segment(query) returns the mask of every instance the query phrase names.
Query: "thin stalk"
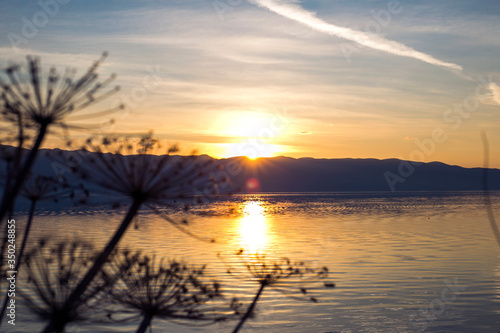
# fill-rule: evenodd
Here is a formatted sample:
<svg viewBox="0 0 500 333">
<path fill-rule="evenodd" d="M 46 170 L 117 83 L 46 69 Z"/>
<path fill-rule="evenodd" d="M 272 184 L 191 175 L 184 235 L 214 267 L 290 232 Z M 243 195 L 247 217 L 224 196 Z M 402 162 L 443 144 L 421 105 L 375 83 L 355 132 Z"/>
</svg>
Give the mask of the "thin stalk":
<svg viewBox="0 0 500 333">
<path fill-rule="evenodd" d="M 113 236 L 104 249 L 99 255 L 91 267 L 65 303 L 65 308 L 70 308 L 79 303 L 81 297 L 89 285 L 97 275 L 120 240 L 124 234 L 143 202 L 142 200 L 134 200 L 128 211 L 126 216 Z M 46 333 L 53 332 L 58 324 L 52 319 L 42 332 Z"/>
<path fill-rule="evenodd" d="M 23 237 L 20 250 L 17 259 L 16 266 L 15 270 L 18 271 L 20 266 L 23 255 L 26 247 L 29 234 L 33 219 L 36 206 L 37 200 L 32 200 L 30 208 L 29 215 L 25 231 Z"/>
<path fill-rule="evenodd" d="M 16 271 L 16 279 L 18 275 L 19 277 L 19 269 L 23 254 L 26 246 L 29 233 L 33 218 L 36 205 L 36 200 L 32 200 L 30 207 L 29 215 L 21 246 L 14 271 Z M 6 296 L 4 301 L 0 315 L 0 327 L 2 322 L 7 305 L 8 305 L 9 297 Z M 8 291 L 6 291 L 6 294 L 7 294 Z"/>
<path fill-rule="evenodd" d="M 146 332 L 147 328 L 151 325 L 151 320 L 152 322 L 153 316 L 150 314 L 146 314 L 140 324 L 136 332 L 137 333 L 142 333 Z"/>
<path fill-rule="evenodd" d="M 24 134 L 23 127 L 22 118 L 18 113 L 18 125 L 17 123 L 18 131 L 18 141 L 17 145 L 16 152 L 11 163 L 13 165 L 6 164 L 6 181 L 5 186 L 3 192 L 2 198 L 4 198 L 8 195 L 12 181 L 13 173 L 14 175 L 14 170 L 19 170 L 19 166 L 22 153 L 22 149 L 24 142 Z"/>
<path fill-rule="evenodd" d="M 484 131 L 482 134 L 484 161 L 482 172 L 482 186 L 484 198 L 487 210 L 488 218 L 493 233 L 496 241 L 500 248 L 500 232 L 498 226 L 496 222 L 495 217 L 492 206 L 488 184 L 489 158 L 489 144 L 486 133 Z"/>
<path fill-rule="evenodd" d="M 16 197 L 20 190 L 26 177 L 31 169 L 37 156 L 39 149 L 47 133 L 48 125 L 50 124 L 41 124 L 39 132 L 36 141 L 30 151 L 26 161 L 23 166 L 20 173 L 17 175 L 16 180 L 13 186 L 8 193 L 6 193 L 2 199 L 2 203 L 0 207 L 0 226 L 2 225 L 3 219 L 11 206 L 12 208 Z"/>
<path fill-rule="evenodd" d="M 232 332 L 233 333 L 237 333 L 249 317 L 253 311 L 256 305 L 258 300 L 266 285 L 265 283 L 261 283 L 261 285 L 253 301 L 249 307 L 247 311 L 238 324 Z"/>
</svg>

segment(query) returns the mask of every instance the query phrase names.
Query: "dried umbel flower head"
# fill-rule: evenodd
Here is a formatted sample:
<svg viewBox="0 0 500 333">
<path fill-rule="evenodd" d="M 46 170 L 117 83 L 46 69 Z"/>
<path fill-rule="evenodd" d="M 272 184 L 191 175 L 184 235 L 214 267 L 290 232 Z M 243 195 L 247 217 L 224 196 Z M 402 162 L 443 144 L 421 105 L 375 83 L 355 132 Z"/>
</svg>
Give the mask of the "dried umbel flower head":
<svg viewBox="0 0 500 333">
<path fill-rule="evenodd" d="M 184 198 L 194 195 L 193 189 L 197 186 L 203 186 L 210 182 L 208 172 L 214 168 L 214 161 L 208 158 L 193 156 L 177 156 L 171 154 L 178 151 L 177 145 L 163 147 L 160 141 L 150 133 L 138 139 L 128 138 L 104 137 L 100 139 L 88 139 L 81 152 L 82 162 L 77 166 L 72 168 L 73 172 L 83 180 L 98 186 L 103 194 L 125 197 L 147 204 L 160 205 L 168 204 L 173 199 Z M 63 160 L 61 155 L 58 160 Z"/>
<path fill-rule="evenodd" d="M 215 190 L 218 185 L 217 181 L 208 175 L 217 168 L 215 160 L 206 156 L 199 156 L 191 155 L 187 156 L 171 155 L 179 150 L 177 145 L 162 146 L 162 142 L 149 133 L 139 138 L 130 138 L 104 137 L 99 139 L 89 138 L 80 152 L 81 162 L 78 166 L 72 167 L 72 171 L 84 182 L 97 185 L 99 189 L 92 191 L 110 199 L 114 207 L 119 207 L 126 203 L 146 208 L 155 213 L 174 227 L 194 238 L 214 243 L 214 239 L 204 239 L 186 229 L 187 219 L 172 219 L 163 208 L 171 207 L 178 208 L 178 200 L 190 198 L 196 195 L 199 188 Z M 59 150 L 57 160 L 64 161 L 64 152 Z M 189 206 L 186 202 L 182 207 L 184 214 L 189 210 Z"/>
<path fill-rule="evenodd" d="M 23 185 L 21 191 L 21 195 L 30 201 L 30 206 L 28 218 L 24 231 L 22 242 L 17 254 L 17 262 L 15 270 L 17 271 L 20 264 L 21 264 L 24 252 L 28 242 L 28 238 L 35 213 L 36 206 L 39 201 L 50 200 L 58 201 L 59 197 L 70 193 L 71 191 L 68 184 L 58 182 L 55 178 L 46 176 L 38 175 L 38 176 L 29 178 Z"/>
<path fill-rule="evenodd" d="M 99 83 L 97 70 L 107 56 L 105 52 L 81 77 L 77 78 L 75 70 L 67 69 L 63 75 L 53 66 L 47 76 L 42 73 L 40 58 L 27 56 L 27 69 L 23 70 L 21 65 L 12 65 L 6 69 L 3 79 L 0 75 L 0 90 L 1 114 L 5 120 L 17 124 L 20 116 L 24 122 L 24 126 L 40 128 L 55 124 L 67 127 L 66 117 L 72 114 L 87 108 L 105 99 L 118 90 L 118 86 L 109 88 L 117 75 L 113 75 Z M 108 110 L 87 115 L 84 118 L 89 118 L 108 114 L 112 110 Z"/>
<path fill-rule="evenodd" d="M 287 281 L 295 279 L 291 285 L 327 278 L 329 271 L 327 267 L 322 267 L 318 269 L 308 267 L 304 261 L 292 262 L 289 258 L 273 259 L 268 259 L 265 254 L 255 253 L 247 253 L 243 250 L 239 250 L 236 254 L 239 259 L 239 264 L 242 265 L 250 276 L 250 279 L 264 286 L 271 286 L 275 288 L 286 287 Z M 233 275 L 244 276 L 246 273 L 237 267 L 228 267 L 228 274 Z M 306 294 L 303 287 L 301 287 L 297 290 L 302 294 Z M 331 286 L 331 283 L 325 283 L 325 286 Z"/>
<path fill-rule="evenodd" d="M 30 177 L 27 181 L 25 181 L 21 190 L 21 195 L 27 199 L 33 202 L 43 201 L 48 200 L 53 200 L 57 202 L 61 196 L 71 194 L 72 192 L 70 185 L 64 181 L 62 182 L 57 179 L 53 177 L 40 175 Z"/>
<path fill-rule="evenodd" d="M 295 289 L 300 297 L 295 296 L 292 298 L 301 299 L 308 294 L 308 290 L 304 286 L 304 282 L 315 282 L 328 276 L 328 268 L 323 266 L 320 270 L 307 267 L 304 262 L 293 262 L 287 258 L 283 258 L 279 260 L 267 260 L 265 254 L 254 253 L 246 254 L 244 250 L 240 250 L 235 254 L 240 258 L 240 262 L 250 275 L 250 279 L 260 284 L 260 286 L 251 303 L 233 331 L 233 333 L 237 333 L 241 328 L 247 319 L 250 318 L 259 299 L 265 288 L 269 287 L 273 289 L 284 293 L 291 297 L 291 290 Z M 240 278 L 245 275 L 245 272 L 238 271 L 238 268 L 234 269 L 229 266 L 227 273 Z M 331 288 L 335 287 L 335 283 L 325 282 L 324 287 Z M 317 298 L 308 296 L 306 299 L 313 302 L 317 302 Z"/>
<path fill-rule="evenodd" d="M 192 195 L 193 187 L 199 183 L 207 180 L 204 172 L 210 163 L 199 163 L 195 156 L 186 157 L 166 155 L 152 155 L 156 148 L 160 149 L 159 141 L 148 135 L 137 142 L 123 141 L 105 138 L 98 144 L 94 144 L 91 139 L 86 146 L 94 152 L 86 155 L 84 161 L 72 169 L 76 174 L 89 182 L 97 185 L 106 191 L 127 197 L 132 201 L 125 216 L 113 235 L 67 301 L 67 306 L 71 308 L 73 303 L 79 303 L 79 299 L 89 285 L 97 275 L 127 230 L 132 221 L 142 207 L 146 206 L 158 212 L 157 206 L 167 204 L 172 198 L 180 198 Z M 179 229 L 183 230 L 180 224 L 173 221 L 167 217 L 167 221 Z M 52 322 L 46 327 L 45 332 L 51 331 L 56 323 Z M 135 155 L 125 155 L 126 152 L 139 152 Z M 104 152 L 114 148 L 114 154 Z M 59 159 L 65 158 L 62 154 Z"/>
<path fill-rule="evenodd" d="M 66 301 L 71 294 L 85 272 L 96 258 L 96 252 L 91 244 L 78 240 L 59 242 L 52 242 L 42 238 L 34 247 L 29 250 L 25 257 L 23 275 L 27 276 L 27 281 L 20 286 L 22 300 L 26 305 L 29 311 L 35 314 L 40 320 L 53 322 L 53 332 L 63 332 L 65 324 L 86 322 L 94 313 L 93 309 L 97 298 L 106 293 L 114 282 L 112 278 L 102 273 L 93 282 L 86 290 L 78 303 L 73 303 L 68 308 Z"/>
<path fill-rule="evenodd" d="M 8 67 L 0 77 L 0 120 L 17 128 L 17 139 L 19 149 L 25 145 L 25 138 L 31 138 L 26 132 L 33 132 L 32 137 L 33 143 L 29 145 L 30 150 L 22 164 L 16 168 L 15 180 L 11 180 L 5 188 L 0 207 L 0 225 L 7 212 L 12 206 L 23 182 L 31 170 L 40 148 L 49 130 L 55 125 L 61 126 L 65 131 L 70 127 L 79 127 L 68 123 L 68 117 L 105 99 L 117 91 L 119 87 L 109 88 L 115 78 L 114 74 L 102 82 L 98 81 L 97 69 L 107 56 L 106 52 L 102 57 L 91 66 L 83 76 L 77 79 L 75 70 L 68 70 L 62 75 L 53 67 L 45 80 L 42 72 L 39 58 L 28 57 L 28 65 L 25 71 L 19 64 Z M 103 116 L 122 108 L 122 105 L 110 110 L 97 111 L 73 117 L 73 121 Z"/>
<path fill-rule="evenodd" d="M 208 281 L 204 276 L 204 268 L 191 267 L 179 262 L 173 261 L 164 264 L 163 260 L 158 261 L 153 257 L 125 251 L 115 258 L 119 259 L 110 263 L 109 268 L 119 276 L 118 282 L 114 287 L 112 293 L 114 304 L 120 306 L 109 313 L 112 319 L 114 314 L 129 314 L 128 319 L 142 318 L 137 332 L 143 332 L 150 326 L 153 319 L 162 319 L 181 324 L 185 323 L 192 324 L 200 323 L 208 324 L 227 319 L 229 308 L 223 307 L 214 303 L 217 299 L 222 299 L 219 283 Z"/>
</svg>

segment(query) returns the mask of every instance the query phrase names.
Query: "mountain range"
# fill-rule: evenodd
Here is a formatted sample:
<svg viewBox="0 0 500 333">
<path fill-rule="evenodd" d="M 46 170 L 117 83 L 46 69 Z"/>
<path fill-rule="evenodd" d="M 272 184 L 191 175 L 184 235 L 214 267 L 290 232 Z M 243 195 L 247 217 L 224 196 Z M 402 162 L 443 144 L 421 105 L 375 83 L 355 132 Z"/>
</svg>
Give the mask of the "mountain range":
<svg viewBox="0 0 500 333">
<path fill-rule="evenodd" d="M 239 165 L 241 170 L 232 177 L 233 183 L 249 192 L 255 191 L 268 192 L 315 192 L 340 191 L 470 191 L 483 189 L 482 178 L 486 172 L 487 178 L 487 185 L 490 190 L 500 190 L 500 169 L 466 168 L 444 164 L 439 162 L 423 163 L 418 163 L 394 159 L 326 159 L 276 157 L 251 160 L 244 158 L 231 158 L 218 161 L 230 171 L 234 169 L 226 166 L 234 164 Z"/>
<path fill-rule="evenodd" d="M 394 159 L 327 159 L 276 157 L 252 160 L 245 157 L 233 157 L 233 158 L 214 160 L 220 167 L 209 172 L 211 176 L 223 183 L 222 192 L 240 190 L 244 193 L 271 192 L 330 192 L 361 191 L 469 191 L 483 190 L 483 176 L 487 175 L 487 185 L 490 190 L 500 190 L 500 169 L 467 168 L 445 164 L 440 162 L 419 163 Z M 55 176 L 57 172 L 64 171 L 69 181 L 80 181 L 71 175 L 71 171 L 62 165 L 53 162 L 49 156 L 61 151 L 57 149 L 42 149 L 33 169 L 34 173 Z M 79 155 L 80 163 L 85 163 L 86 159 L 91 157 L 94 153 L 86 152 Z M 195 158 L 202 160 L 213 159 L 208 156 L 202 155 Z M 74 156 L 74 151 L 62 152 L 70 156 Z M 0 170 L 4 171 L 4 167 L 0 165 Z M 108 154 L 110 159 L 114 155 Z"/>
</svg>

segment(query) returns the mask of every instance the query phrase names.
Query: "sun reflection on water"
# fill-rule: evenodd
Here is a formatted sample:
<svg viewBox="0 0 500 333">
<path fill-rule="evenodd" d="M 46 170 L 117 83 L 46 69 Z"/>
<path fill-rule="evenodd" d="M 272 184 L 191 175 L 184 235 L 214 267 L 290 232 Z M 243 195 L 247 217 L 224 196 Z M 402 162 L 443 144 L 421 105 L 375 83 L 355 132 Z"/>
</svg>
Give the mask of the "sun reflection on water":
<svg viewBox="0 0 500 333">
<path fill-rule="evenodd" d="M 239 232 L 240 244 L 246 252 L 251 253 L 262 252 L 268 245 L 268 226 L 267 219 L 264 213 L 264 210 L 260 202 L 252 201 L 244 203 L 243 213 L 244 215 L 240 221 L 239 228 Z"/>
</svg>

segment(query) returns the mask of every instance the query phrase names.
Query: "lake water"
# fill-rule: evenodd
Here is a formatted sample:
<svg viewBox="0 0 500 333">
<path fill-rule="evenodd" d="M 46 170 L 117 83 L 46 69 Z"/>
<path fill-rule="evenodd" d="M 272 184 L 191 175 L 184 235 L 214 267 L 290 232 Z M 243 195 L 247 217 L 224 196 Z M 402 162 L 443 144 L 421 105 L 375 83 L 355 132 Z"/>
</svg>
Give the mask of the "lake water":
<svg viewBox="0 0 500 333">
<path fill-rule="evenodd" d="M 319 303 L 307 302 L 270 289 L 265 291 L 259 303 L 256 317 L 247 321 L 242 332 L 500 332 L 500 251 L 491 230 L 484 198 L 481 193 L 422 193 L 319 193 L 240 195 L 218 198 L 205 205 L 193 207 L 190 213 L 188 230 L 205 239 L 216 238 L 214 245 L 192 238 L 175 229 L 155 214 L 145 211 L 135 223 L 138 228 L 130 228 L 120 245 L 142 250 L 162 257 L 183 260 L 188 263 L 208 265 L 208 274 L 221 281 L 227 298 L 237 296 L 247 303 L 259 287 L 242 269 L 240 278 L 225 275 L 227 266 L 236 267 L 241 256 L 234 255 L 238 251 L 266 253 L 268 259 L 284 257 L 305 262 L 311 267 L 327 266 L 331 272 L 328 280 L 336 283 L 335 289 L 323 288 L 321 283 L 308 284 Z M 47 235 L 62 239 L 68 239 L 77 235 L 101 245 L 107 241 L 122 216 L 119 212 L 110 213 L 105 207 L 99 206 L 77 210 L 40 212 L 34 221 L 33 239 Z M 235 323 L 231 322 L 205 327 L 188 327 L 157 320 L 153 324 L 154 332 L 230 332 Z M 71 326 L 69 332 L 135 332 L 137 322 L 110 326 Z M 3 326 L 8 332 L 38 332 L 41 326 L 30 316 L 24 313 L 15 328 Z M 492 192 L 492 210 L 500 217 L 500 192 Z M 172 213 L 173 218 L 183 218 L 180 213 Z M 21 222 L 26 217 L 20 214 L 17 218 Z"/>
</svg>

